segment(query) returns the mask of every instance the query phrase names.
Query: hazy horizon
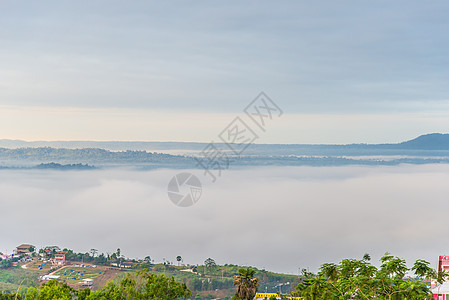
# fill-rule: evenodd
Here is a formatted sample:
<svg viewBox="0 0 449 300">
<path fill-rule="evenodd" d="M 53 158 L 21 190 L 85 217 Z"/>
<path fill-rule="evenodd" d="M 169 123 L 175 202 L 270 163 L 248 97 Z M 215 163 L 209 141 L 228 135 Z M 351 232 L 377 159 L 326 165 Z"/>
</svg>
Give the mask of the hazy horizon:
<svg viewBox="0 0 449 300">
<path fill-rule="evenodd" d="M 27 143 L 47 143 L 45 142 L 54 143 L 60 142 L 63 143 L 80 143 L 84 142 L 103 143 L 182 143 L 203 144 L 207 144 L 211 142 L 209 140 L 201 141 L 191 141 L 185 140 L 181 141 L 171 140 L 164 141 L 158 140 L 34 140 L 14 139 L 0 138 L 0 141 L 24 142 Z M 353 142 L 338 144 L 332 144 L 324 142 L 320 143 L 270 143 L 262 143 L 254 142 L 253 145 L 338 145 L 361 144 L 366 144 L 368 143 L 358 142 Z M 430 132 L 426 133 L 420 134 L 408 139 L 402 139 L 397 141 L 391 142 L 369 143 L 367 144 L 394 144 L 403 142 L 411 140 L 419 137 L 424 135 L 435 134 L 449 134 L 449 132 Z"/>
</svg>

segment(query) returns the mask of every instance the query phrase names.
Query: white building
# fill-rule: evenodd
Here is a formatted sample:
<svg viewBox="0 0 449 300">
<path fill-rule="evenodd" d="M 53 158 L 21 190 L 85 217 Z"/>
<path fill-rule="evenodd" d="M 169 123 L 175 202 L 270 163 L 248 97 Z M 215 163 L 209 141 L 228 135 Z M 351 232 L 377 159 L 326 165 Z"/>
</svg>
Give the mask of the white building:
<svg viewBox="0 0 449 300">
<path fill-rule="evenodd" d="M 83 279 L 83 286 L 92 286 L 93 284 L 93 279 L 86 278 L 88 279 Z"/>
</svg>

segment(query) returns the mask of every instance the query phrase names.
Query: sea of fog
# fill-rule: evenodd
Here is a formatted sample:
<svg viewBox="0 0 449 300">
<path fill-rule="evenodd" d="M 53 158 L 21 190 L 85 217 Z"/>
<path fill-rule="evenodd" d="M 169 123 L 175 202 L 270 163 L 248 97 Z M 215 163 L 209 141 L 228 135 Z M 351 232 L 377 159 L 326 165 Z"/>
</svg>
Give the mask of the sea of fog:
<svg viewBox="0 0 449 300">
<path fill-rule="evenodd" d="M 83 171 L 29 170 L 0 170 L 0 251 L 9 253 L 16 246 L 22 243 L 30 243 L 38 246 L 57 245 L 85 252 L 93 248 L 105 253 L 113 253 L 118 247 L 126 257 L 143 257 L 149 255 L 158 263 L 166 259 L 174 262 L 177 255 L 182 255 L 185 264 L 198 264 L 210 257 L 220 264 L 229 263 L 254 266 L 280 272 L 297 273 L 299 267 L 314 270 L 323 262 L 335 262 L 348 257 L 360 258 L 367 251 L 376 261 L 386 250 L 410 261 L 421 257 L 435 264 L 439 254 L 449 254 L 449 165 L 428 165 L 315 167 L 260 167 L 227 171 L 214 183 L 199 170 L 190 170 L 203 182 L 203 195 L 196 205 L 186 208 L 177 207 L 167 198 L 167 185 L 171 178 L 182 170 L 163 169 L 148 171 L 140 171 L 121 169 L 103 169 Z"/>
</svg>

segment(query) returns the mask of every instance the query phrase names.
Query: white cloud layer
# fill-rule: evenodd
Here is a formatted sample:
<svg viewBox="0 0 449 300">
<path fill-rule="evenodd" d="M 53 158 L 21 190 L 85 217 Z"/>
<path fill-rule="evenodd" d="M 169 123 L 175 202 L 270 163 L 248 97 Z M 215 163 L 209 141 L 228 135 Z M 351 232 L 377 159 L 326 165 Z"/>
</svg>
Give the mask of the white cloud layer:
<svg viewBox="0 0 449 300">
<path fill-rule="evenodd" d="M 182 255 L 186 263 L 200 263 L 210 256 L 220 264 L 229 263 L 252 265 L 277 271 L 296 273 L 299 267 L 310 267 L 314 269 L 321 263 L 349 257 L 360 257 L 367 251 L 376 259 L 387 250 L 409 260 L 422 258 L 435 262 L 438 254 L 449 254 L 447 216 L 449 209 L 448 193 L 449 166 L 445 165 L 403 166 L 393 167 L 292 167 L 245 169 L 229 171 L 213 185 L 198 171 L 194 171 L 204 182 L 203 196 L 197 205 L 189 208 L 178 208 L 169 201 L 166 194 L 166 185 L 177 170 L 160 170 L 144 172 L 127 170 L 60 171 L 1 170 L 0 175 L 0 225 L 2 229 L 0 251 L 10 250 L 21 243 L 32 243 L 39 247 L 55 244 L 81 251 L 97 248 L 102 252 L 114 252 L 119 246 L 128 257 L 142 257 L 149 255 L 159 262 L 163 259 L 173 260 L 178 255 Z"/>
</svg>

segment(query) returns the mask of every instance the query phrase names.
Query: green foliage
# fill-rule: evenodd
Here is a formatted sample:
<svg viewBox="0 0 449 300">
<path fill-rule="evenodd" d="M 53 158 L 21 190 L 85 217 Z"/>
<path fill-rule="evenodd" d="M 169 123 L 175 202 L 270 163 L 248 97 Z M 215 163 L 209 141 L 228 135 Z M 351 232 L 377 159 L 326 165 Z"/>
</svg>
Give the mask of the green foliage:
<svg viewBox="0 0 449 300">
<path fill-rule="evenodd" d="M 66 249 L 63 250 L 66 252 L 66 260 L 71 261 L 77 261 L 86 263 L 90 263 L 98 265 L 104 265 L 108 263 L 108 257 L 103 253 L 96 255 L 98 251 L 95 249 L 91 249 L 90 252 L 82 253 L 76 253 L 72 250 Z"/>
<path fill-rule="evenodd" d="M 21 300 L 23 299 L 19 294 L 11 292 L 0 292 L 0 300 Z"/>
<path fill-rule="evenodd" d="M 183 299 L 191 295 L 190 291 L 185 284 L 176 282 L 173 277 L 167 277 L 164 275 L 157 275 L 149 273 L 146 271 L 141 271 L 134 275 L 128 274 L 118 285 L 110 281 L 101 291 L 93 292 L 83 299 L 90 300 L 115 300 L 130 299 L 137 300 L 141 299 L 168 300 Z"/>
<path fill-rule="evenodd" d="M 189 286 L 192 290 L 197 291 L 207 291 L 219 289 L 228 289 L 233 287 L 233 280 L 228 278 L 221 279 L 215 278 L 209 279 L 211 278 L 202 279 L 198 278 L 194 278 L 194 279 L 189 281 Z"/>
<path fill-rule="evenodd" d="M 145 151 L 111 151 L 95 148 L 70 149 L 62 148 L 39 147 L 41 148 L 24 148 L 14 149 L 0 148 L 0 158 L 4 160 L 13 160 L 36 161 L 44 162 L 36 168 L 77 169 L 91 169 L 86 163 L 125 163 L 130 162 L 134 163 L 138 162 L 143 163 L 158 163 L 178 165 L 192 165 L 196 162 L 192 157 L 188 157 L 180 155 L 174 155 L 158 153 L 153 153 Z M 82 162 L 72 165 L 61 165 L 60 163 L 68 161 L 75 162 Z"/>
<path fill-rule="evenodd" d="M 275 290 L 279 283 L 293 282 L 298 276 L 273 273 L 248 267 L 243 268 L 235 265 L 227 265 L 219 266 L 208 263 L 209 267 L 199 266 L 197 271 L 207 270 L 206 274 L 196 274 L 196 267 L 191 267 L 193 272 L 184 272 L 186 267 L 179 267 L 166 264 L 151 265 L 149 257 L 146 262 L 142 262 L 139 267 L 147 263 L 152 271 L 142 271 L 135 274 L 125 271 L 118 273 L 113 282 L 109 282 L 102 290 L 94 292 L 88 289 L 82 289 L 76 292 L 68 286 L 52 280 L 38 288 L 28 288 L 37 284 L 36 273 L 40 272 L 20 268 L 0 269 L 0 289 L 7 291 L 0 295 L 0 299 L 14 299 L 16 290 L 20 292 L 17 299 L 72 299 L 87 300 L 158 299 L 165 300 L 190 298 L 190 290 L 194 291 L 191 299 L 229 299 L 235 293 L 233 300 L 252 300 L 258 289 L 271 291 Z M 444 282 L 448 273 L 438 272 L 429 267 L 429 263 L 423 260 L 418 260 L 409 268 L 404 260 L 386 253 L 381 259 L 379 268 L 371 264 L 369 255 L 364 255 L 363 259 L 345 259 L 338 263 L 324 263 L 316 275 L 303 270 L 303 274 L 299 279 L 299 283 L 293 294 L 304 298 L 304 300 L 317 299 L 333 300 L 338 299 L 358 299 L 399 300 L 428 299 L 430 292 L 428 284 L 422 279 L 433 279 L 440 283 Z M 105 255 L 80 254 L 86 259 L 97 259 Z M 64 249 L 70 255 L 79 255 L 70 250 Z M 413 279 L 407 276 L 413 274 Z"/>
<path fill-rule="evenodd" d="M 0 259 L 0 269 L 2 268 L 4 269 L 11 268 L 13 263 L 14 262 L 18 262 L 23 256 L 22 254 L 21 256 L 15 257 L 9 259 L 5 259 L 5 260 Z"/>
<path fill-rule="evenodd" d="M 37 280 L 36 273 L 32 271 L 19 268 L 15 268 L 8 270 L 0 269 L 0 282 L 3 283 L 13 284 L 18 286 L 21 282 L 21 286 L 36 286 L 38 282 Z"/>
<path fill-rule="evenodd" d="M 89 295 L 91 294 L 91 290 L 86 288 L 87 289 L 82 289 L 78 290 L 77 294 L 78 296 L 78 300 L 86 300 Z"/>
<path fill-rule="evenodd" d="M 65 283 L 61 283 L 55 280 L 50 280 L 49 282 L 45 283 L 39 288 L 29 288 L 25 296 L 24 300 L 34 300 L 32 299 L 41 300 L 50 300 L 54 299 L 63 300 L 68 300 L 72 299 L 76 295 L 76 291 Z"/>
<path fill-rule="evenodd" d="M 322 265 L 318 274 L 304 273 L 302 278 L 296 289 L 295 294 L 301 296 L 306 300 L 327 299 L 325 300 L 338 299 L 376 299 L 380 300 L 393 299 L 397 300 L 402 299 L 412 300 L 413 299 L 431 299 L 431 295 L 429 287 L 422 279 L 437 278 L 438 274 L 430 267 L 428 262 L 418 259 L 410 270 L 404 260 L 386 253 L 380 260 L 381 264 L 379 269 L 369 263 L 370 257 L 366 253 L 362 260 L 350 259 L 344 259 L 339 264 L 327 263 Z M 420 277 L 416 279 L 407 278 L 406 275 L 409 271 L 413 271 L 415 276 Z M 444 281 L 444 277 L 439 279 Z"/>
<path fill-rule="evenodd" d="M 69 300 L 73 299 L 84 300 L 139 300 L 147 299 L 152 300 L 169 300 L 184 299 L 191 296 L 191 292 L 184 283 L 176 282 L 173 277 L 167 277 L 163 275 L 152 274 L 145 271 L 140 271 L 135 275 L 127 274 L 125 278 L 118 283 L 110 282 L 100 291 L 94 292 L 88 289 L 81 289 L 76 291 L 65 283 L 62 283 L 56 280 L 51 280 L 43 284 L 40 288 L 32 287 L 27 290 L 24 298 L 14 293 L 0 293 L 0 300 L 8 300 L 12 299 L 25 300 L 51 300 L 55 299 L 62 300 Z"/>
<path fill-rule="evenodd" d="M 235 300 L 252 300 L 257 292 L 258 287 L 259 283 L 258 284 L 259 279 L 254 277 L 256 271 L 250 268 L 243 268 L 239 270 L 239 275 L 234 275 L 234 285 L 237 286 L 237 290 L 233 298 Z"/>
<path fill-rule="evenodd" d="M 209 258 L 205 260 L 204 265 L 209 268 L 211 267 L 215 267 L 216 265 L 215 259 L 214 261 L 212 258 Z"/>
</svg>

